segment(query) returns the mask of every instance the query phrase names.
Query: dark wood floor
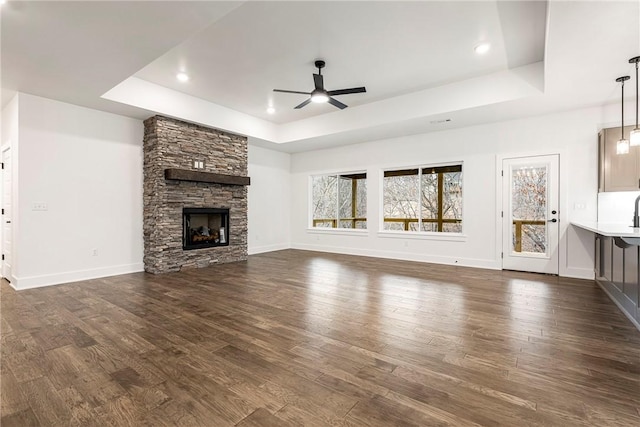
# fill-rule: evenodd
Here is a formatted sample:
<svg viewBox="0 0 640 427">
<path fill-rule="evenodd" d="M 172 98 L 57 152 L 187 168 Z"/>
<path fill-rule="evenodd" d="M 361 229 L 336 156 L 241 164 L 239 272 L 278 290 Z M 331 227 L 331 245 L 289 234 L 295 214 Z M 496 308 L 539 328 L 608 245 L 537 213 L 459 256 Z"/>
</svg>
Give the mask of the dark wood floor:
<svg viewBox="0 0 640 427">
<path fill-rule="evenodd" d="M 640 426 L 640 334 L 593 282 L 531 274 L 493 271 L 289 250 L 254 256 L 246 262 L 157 276 L 140 273 L 19 292 L 2 283 L 1 296 L 2 343 L 1 376 L 1 426 L 175 426 L 440 426 L 548 425 Z"/>
</svg>

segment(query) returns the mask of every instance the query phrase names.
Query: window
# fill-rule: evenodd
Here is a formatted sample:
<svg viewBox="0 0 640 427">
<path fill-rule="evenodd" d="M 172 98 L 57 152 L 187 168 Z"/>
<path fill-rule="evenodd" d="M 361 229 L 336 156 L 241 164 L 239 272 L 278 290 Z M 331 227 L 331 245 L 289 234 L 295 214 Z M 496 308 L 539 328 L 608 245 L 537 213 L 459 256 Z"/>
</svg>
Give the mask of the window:
<svg viewBox="0 0 640 427">
<path fill-rule="evenodd" d="M 462 164 L 455 165 L 426 167 L 412 169 L 394 170 L 385 171 L 383 185 L 383 204 L 384 230 L 436 232 L 462 232 Z"/>
<path fill-rule="evenodd" d="M 366 173 L 355 173 L 353 174 L 340 174 L 312 176 L 312 226 L 320 228 L 337 228 L 366 229 L 366 198 L 367 194 L 366 181 Z"/>
</svg>

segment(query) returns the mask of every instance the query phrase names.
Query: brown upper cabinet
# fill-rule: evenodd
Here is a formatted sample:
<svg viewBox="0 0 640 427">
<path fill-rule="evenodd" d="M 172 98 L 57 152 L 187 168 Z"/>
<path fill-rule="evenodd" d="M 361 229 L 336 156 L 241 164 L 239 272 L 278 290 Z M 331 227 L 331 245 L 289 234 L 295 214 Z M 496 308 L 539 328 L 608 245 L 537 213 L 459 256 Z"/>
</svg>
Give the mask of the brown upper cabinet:
<svg viewBox="0 0 640 427">
<path fill-rule="evenodd" d="M 630 147 L 629 153 L 621 155 L 616 153 L 616 146 L 621 134 L 620 127 L 604 129 L 600 131 L 598 139 L 599 172 L 598 181 L 598 191 L 603 192 L 626 191 L 640 191 L 640 147 Z M 628 141 L 630 132 L 634 126 L 626 126 L 624 130 L 625 137 Z"/>
</svg>

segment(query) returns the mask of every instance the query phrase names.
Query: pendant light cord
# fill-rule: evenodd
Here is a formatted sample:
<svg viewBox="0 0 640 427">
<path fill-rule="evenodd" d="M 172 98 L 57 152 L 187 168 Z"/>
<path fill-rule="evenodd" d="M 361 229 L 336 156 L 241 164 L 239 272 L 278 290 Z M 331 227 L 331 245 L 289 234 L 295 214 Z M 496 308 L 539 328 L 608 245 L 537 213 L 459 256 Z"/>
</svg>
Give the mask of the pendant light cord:
<svg viewBox="0 0 640 427">
<path fill-rule="evenodd" d="M 636 61 L 636 131 L 638 128 L 638 59 L 636 58 L 635 57 Z M 622 89 L 624 92 L 624 82 L 622 82 Z M 624 100 L 624 96 L 623 94 L 623 98 Z"/>
<path fill-rule="evenodd" d="M 621 85 L 622 83 L 622 89 L 621 94 L 622 92 L 621 101 L 621 140 L 625 139 L 624 138 L 624 84 L 625 80 L 622 80 Z"/>
</svg>

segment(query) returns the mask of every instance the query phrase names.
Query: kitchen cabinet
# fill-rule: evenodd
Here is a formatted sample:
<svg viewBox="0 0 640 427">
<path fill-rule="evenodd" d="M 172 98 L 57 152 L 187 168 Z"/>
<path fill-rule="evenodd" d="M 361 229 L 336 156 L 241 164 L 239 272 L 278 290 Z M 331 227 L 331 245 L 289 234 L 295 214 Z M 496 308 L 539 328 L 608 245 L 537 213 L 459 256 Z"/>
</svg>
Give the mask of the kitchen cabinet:
<svg viewBox="0 0 640 427">
<path fill-rule="evenodd" d="M 636 191 L 640 190 L 640 147 L 630 147 L 629 154 L 617 154 L 617 142 L 621 137 L 621 127 L 603 129 L 599 134 L 598 143 L 599 171 L 598 184 L 600 192 L 627 191 Z M 625 137 L 628 141 L 630 132 L 635 126 L 626 126 L 624 130 Z"/>
<path fill-rule="evenodd" d="M 599 277 L 609 282 L 613 282 L 612 265 L 612 251 L 613 239 L 596 236 L 597 248 L 597 260 L 596 265 L 600 267 L 600 268 L 596 270 L 596 277 Z"/>
<path fill-rule="evenodd" d="M 618 291 L 623 292 L 624 288 L 625 280 L 624 273 L 625 273 L 624 269 L 625 249 L 621 248 L 614 244 L 613 243 L 611 256 L 612 260 L 612 274 L 611 281 L 612 285 L 616 287 Z"/>
<path fill-rule="evenodd" d="M 633 228 L 623 224 L 582 221 L 570 221 L 573 226 L 592 232 L 595 236 L 595 277 L 597 283 L 640 331 L 640 228 Z"/>
<path fill-rule="evenodd" d="M 640 253 L 637 249 L 637 247 L 626 248 L 624 254 L 624 279 L 625 277 L 624 283 L 623 292 L 631 301 L 635 301 L 637 307 L 640 303 L 639 294 L 639 271 L 638 266 L 640 265 L 638 257 Z"/>
<path fill-rule="evenodd" d="M 596 281 L 609 295 L 630 319 L 635 320 L 636 326 L 640 325 L 640 312 L 639 271 L 640 247 L 635 245 L 626 245 L 622 248 L 616 244 L 613 236 L 596 235 Z"/>
</svg>

